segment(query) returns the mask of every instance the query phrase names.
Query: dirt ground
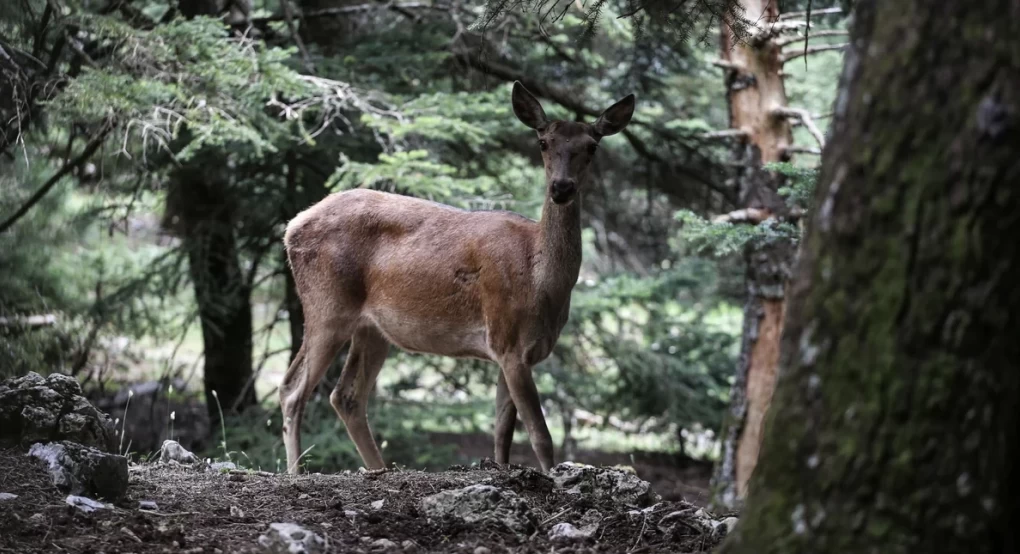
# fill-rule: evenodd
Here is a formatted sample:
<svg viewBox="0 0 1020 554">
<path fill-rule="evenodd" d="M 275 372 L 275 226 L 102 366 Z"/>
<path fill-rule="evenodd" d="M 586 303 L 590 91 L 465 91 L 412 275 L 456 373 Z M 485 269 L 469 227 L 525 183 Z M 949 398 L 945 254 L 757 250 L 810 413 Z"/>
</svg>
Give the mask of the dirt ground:
<svg viewBox="0 0 1020 554">
<path fill-rule="evenodd" d="M 85 514 L 65 504 L 66 495 L 53 487 L 41 466 L 18 449 L 0 450 L 0 492 L 17 494 L 17 499 L 0 501 L 0 552 L 196 552 L 258 552 L 258 537 L 267 532 L 271 523 L 294 522 L 328 539 L 330 552 L 444 552 L 477 554 L 511 552 L 573 553 L 616 552 L 708 552 L 720 537 L 678 518 L 668 527 L 656 524 L 666 515 L 682 510 L 692 514 L 698 507 L 681 501 L 664 501 L 643 512 L 589 495 L 574 495 L 554 489 L 550 480 L 536 471 L 522 468 L 450 470 L 442 472 L 396 471 L 380 475 L 346 474 L 293 476 L 245 472 L 211 473 L 186 467 L 151 464 L 130 467 L 129 493 L 111 509 Z M 516 492 L 534 513 L 535 526 L 523 535 L 496 523 L 468 525 L 456 520 L 430 520 L 420 513 L 420 499 L 440 491 L 482 482 Z M 549 541 L 548 530 L 560 521 L 580 524 L 582 514 L 596 509 L 602 518 L 594 537 L 567 544 Z M 139 501 L 155 501 L 156 511 L 139 510 Z M 388 548 L 375 541 L 384 538 L 396 543 Z"/>
</svg>

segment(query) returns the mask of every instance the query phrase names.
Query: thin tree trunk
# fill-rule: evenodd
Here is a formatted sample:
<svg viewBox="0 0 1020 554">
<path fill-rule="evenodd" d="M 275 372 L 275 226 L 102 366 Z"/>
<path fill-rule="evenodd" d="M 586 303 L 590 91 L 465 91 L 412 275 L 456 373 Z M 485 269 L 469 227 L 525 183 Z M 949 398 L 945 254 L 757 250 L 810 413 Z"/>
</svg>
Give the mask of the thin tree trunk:
<svg viewBox="0 0 1020 554">
<path fill-rule="evenodd" d="M 1020 254 L 1014 241 L 1020 234 L 1020 156 L 1020 2 L 1013 0 L 950 2 L 858 0 L 835 119 L 791 295 L 774 406 L 767 421 L 764 449 L 738 529 L 722 547 L 722 553 L 815 553 L 822 552 L 983 553 L 1016 552 L 1017 471 L 1020 421 Z"/>
<path fill-rule="evenodd" d="M 783 320 L 785 283 L 796 250 L 791 242 L 783 240 L 764 244 L 752 243 L 744 251 L 747 272 L 743 336 L 725 429 L 722 434 L 722 452 L 713 477 L 713 504 L 719 509 L 732 509 L 739 506 L 757 462 L 765 414 L 769 407 L 775 382 Z M 729 25 L 723 24 L 720 58 L 730 64 L 726 79 L 731 128 L 745 131 L 734 150 L 736 159 L 746 167 L 740 177 L 740 197 L 743 207 L 760 209 L 779 214 L 786 212 L 786 205 L 776 192 L 782 177 L 762 169 L 764 163 L 788 160 L 787 149 L 792 141 L 791 125 L 787 119 L 773 115 L 774 107 L 786 107 L 787 99 L 781 73 L 782 65 L 780 48 L 772 36 L 757 40 L 734 37 Z M 778 21 L 779 13 L 775 2 L 767 0 L 741 0 L 744 18 L 766 29 Z"/>
</svg>

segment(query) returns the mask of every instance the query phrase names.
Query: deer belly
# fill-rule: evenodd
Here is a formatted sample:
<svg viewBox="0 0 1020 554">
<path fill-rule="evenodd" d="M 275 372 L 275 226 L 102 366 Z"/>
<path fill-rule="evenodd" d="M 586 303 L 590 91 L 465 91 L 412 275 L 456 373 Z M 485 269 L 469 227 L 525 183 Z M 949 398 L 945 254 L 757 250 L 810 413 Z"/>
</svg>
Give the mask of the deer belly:
<svg viewBox="0 0 1020 554">
<path fill-rule="evenodd" d="M 486 341 L 486 331 L 483 323 L 452 321 L 437 317 L 416 317 L 408 314 L 386 309 L 371 310 L 368 316 L 382 333 L 391 343 L 408 352 L 433 354 L 454 357 L 468 357 L 489 360 L 490 356 Z"/>
</svg>

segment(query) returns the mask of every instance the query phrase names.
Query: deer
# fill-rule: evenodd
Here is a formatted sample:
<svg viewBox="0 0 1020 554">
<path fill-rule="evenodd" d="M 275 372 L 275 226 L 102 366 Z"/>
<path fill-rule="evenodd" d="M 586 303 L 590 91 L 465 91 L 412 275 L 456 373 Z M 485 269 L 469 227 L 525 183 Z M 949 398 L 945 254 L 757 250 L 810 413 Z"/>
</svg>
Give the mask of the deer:
<svg viewBox="0 0 1020 554">
<path fill-rule="evenodd" d="M 368 471 L 384 471 L 386 466 L 371 431 L 367 415 L 368 400 L 392 344 L 405 351 L 494 362 L 499 368 L 495 404 L 494 461 L 502 466 L 507 464 L 518 414 L 543 472 L 549 472 L 554 464 L 553 446 L 531 368 L 549 356 L 568 318 L 571 295 L 581 268 L 581 197 L 601 138 L 621 132 L 631 120 L 636 103 L 633 93 L 613 104 L 592 123 L 548 119 L 540 102 L 518 81 L 513 84 L 511 102 L 516 119 L 536 132 L 545 171 L 545 197 L 539 222 L 509 211 L 468 211 L 418 198 L 363 188 L 334 192 L 294 217 L 285 228 L 284 244 L 305 319 L 304 341 L 284 377 L 279 390 L 288 473 L 300 473 L 301 442 L 300 427 L 305 406 L 342 347 L 351 342 L 338 382 L 329 399 Z"/>
</svg>

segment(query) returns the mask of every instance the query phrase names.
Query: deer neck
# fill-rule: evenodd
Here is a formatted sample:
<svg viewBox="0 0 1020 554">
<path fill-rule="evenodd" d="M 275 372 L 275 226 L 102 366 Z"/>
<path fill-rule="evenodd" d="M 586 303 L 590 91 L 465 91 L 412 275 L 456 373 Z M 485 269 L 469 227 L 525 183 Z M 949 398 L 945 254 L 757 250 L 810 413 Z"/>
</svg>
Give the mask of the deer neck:
<svg viewBox="0 0 1020 554">
<path fill-rule="evenodd" d="M 568 296 L 578 278 L 581 262 L 581 249 L 580 192 L 572 201 L 565 205 L 556 204 L 547 196 L 544 203 L 540 222 L 539 247 L 540 253 L 537 275 L 540 285 L 553 297 Z"/>
</svg>

